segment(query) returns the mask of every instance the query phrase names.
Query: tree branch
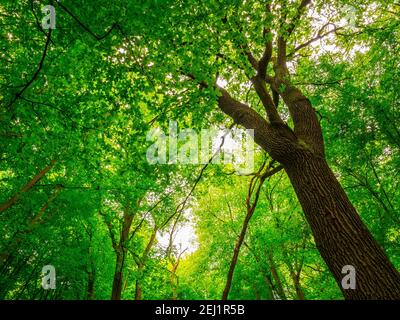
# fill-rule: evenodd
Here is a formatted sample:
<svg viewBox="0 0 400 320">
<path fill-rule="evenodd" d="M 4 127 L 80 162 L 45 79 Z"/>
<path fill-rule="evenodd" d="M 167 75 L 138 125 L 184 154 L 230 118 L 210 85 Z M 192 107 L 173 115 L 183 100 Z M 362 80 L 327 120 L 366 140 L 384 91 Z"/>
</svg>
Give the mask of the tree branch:
<svg viewBox="0 0 400 320">
<path fill-rule="evenodd" d="M 314 42 L 324 38 L 325 37 L 330 34 L 335 33 L 339 30 L 344 28 L 342 27 L 338 27 L 334 25 L 334 28 L 331 30 L 324 33 L 323 32 L 323 31 L 327 26 L 331 24 L 332 23 L 327 23 L 320 29 L 315 37 L 309 40 L 304 43 L 297 46 L 292 53 L 289 54 L 289 56 L 291 56 L 296 52 L 303 48 L 304 48 L 308 46 Z"/>
<path fill-rule="evenodd" d="M 47 35 L 47 39 L 45 45 L 42 55 L 42 56 L 37 69 L 30 80 L 24 85 L 20 91 L 16 93 L 14 97 L 6 107 L 8 111 L 11 111 L 11 109 L 13 105 L 32 84 L 35 81 L 39 74 L 43 66 L 45 59 L 47 55 L 49 46 L 51 41 L 51 37 L 52 29 L 49 29 L 49 31 Z"/>
<path fill-rule="evenodd" d="M 111 26 L 104 34 L 100 36 L 91 31 L 89 27 L 88 27 L 75 15 L 67 8 L 62 4 L 58 1 L 56 1 L 59 6 L 69 15 L 87 32 L 93 37 L 97 40 L 100 41 L 107 37 L 113 30 L 113 29 L 118 28 L 120 31 L 121 29 L 121 28 L 118 23 L 114 22 Z"/>
<path fill-rule="evenodd" d="M 266 76 L 266 72 L 267 68 L 272 56 L 272 49 L 273 51 L 272 42 L 272 38 L 273 38 L 271 30 L 269 26 L 265 27 L 263 31 L 263 35 L 266 40 L 264 51 L 262 56 L 258 63 L 258 72 L 259 76 L 264 80 Z M 267 2 L 266 7 L 266 13 L 267 17 L 271 15 L 271 4 Z"/>
</svg>

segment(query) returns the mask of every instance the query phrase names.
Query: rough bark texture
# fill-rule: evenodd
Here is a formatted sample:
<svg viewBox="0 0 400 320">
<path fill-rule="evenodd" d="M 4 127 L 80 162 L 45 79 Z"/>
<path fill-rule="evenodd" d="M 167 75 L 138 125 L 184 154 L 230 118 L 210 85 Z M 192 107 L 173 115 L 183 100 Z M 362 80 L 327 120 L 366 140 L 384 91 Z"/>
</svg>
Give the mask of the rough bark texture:
<svg viewBox="0 0 400 320">
<path fill-rule="evenodd" d="M 366 228 L 347 196 L 324 159 L 313 155 L 308 152 L 297 154 L 297 159 L 290 164 L 286 165 L 285 168 L 301 204 L 307 220 L 311 227 L 318 250 L 336 279 L 345 297 L 349 299 L 400 299 L 400 281 L 399 274 L 387 258 L 383 251 Z M 356 290 L 349 289 L 344 290 L 341 285 L 341 281 L 344 276 L 341 269 L 346 265 L 353 265 L 356 271 Z"/>
<path fill-rule="evenodd" d="M 267 75 L 266 71 L 270 57 L 270 41 L 266 45 L 266 52 L 257 64 L 248 48 L 244 54 L 258 73 L 252 81 L 255 90 L 267 113 L 266 119 L 249 106 L 235 99 L 224 89 L 216 85 L 216 89 L 220 92 L 218 103 L 219 108 L 237 123 L 248 129 L 253 129 L 255 142 L 259 145 L 275 160 L 282 164 L 289 177 L 313 234 L 317 248 L 334 276 L 346 299 L 400 299 L 400 275 L 385 255 L 383 250 L 374 239 L 364 224 L 328 165 L 325 156 L 323 136 L 316 112 L 307 97 L 297 88 L 291 84 L 287 65 L 286 42 L 305 8 L 311 1 L 303 0 L 294 19 L 288 26 L 286 36 L 278 35 L 276 59 L 273 60 L 274 76 Z M 347 265 L 352 265 L 356 271 L 356 289 L 343 289 L 341 283 L 344 276 L 341 269 Z M 277 110 L 278 105 L 277 92 L 287 106 L 294 125 L 292 129 L 282 121 Z M 272 99 L 264 81 L 269 84 L 272 92 L 276 96 Z"/>
<path fill-rule="evenodd" d="M 283 165 L 294 188 L 307 220 L 311 227 L 317 247 L 340 287 L 345 297 L 349 299 L 400 299 L 400 276 L 366 228 L 361 219 L 329 167 L 324 156 L 322 136 L 317 119 L 309 101 L 305 99 L 297 91 L 288 93 L 285 97 L 292 109 L 306 109 L 307 111 L 294 118 L 298 121 L 309 122 L 314 125 L 297 125 L 294 132 L 287 126 L 275 127 L 263 119 L 250 108 L 240 103 L 231 103 L 233 99 L 225 91 L 220 99 L 220 105 L 221 109 L 247 128 L 255 128 L 255 141 L 275 159 Z M 356 269 L 357 289 L 344 290 L 341 285 L 341 280 L 345 275 L 340 272 L 345 265 L 353 265 Z"/>
</svg>

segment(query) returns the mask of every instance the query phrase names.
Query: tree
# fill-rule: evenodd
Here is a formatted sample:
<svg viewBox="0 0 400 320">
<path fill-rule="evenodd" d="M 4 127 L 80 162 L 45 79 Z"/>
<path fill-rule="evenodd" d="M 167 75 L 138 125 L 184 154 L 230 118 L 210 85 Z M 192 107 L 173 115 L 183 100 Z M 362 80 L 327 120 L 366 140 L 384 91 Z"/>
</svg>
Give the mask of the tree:
<svg viewBox="0 0 400 320">
<path fill-rule="evenodd" d="M 252 46 L 250 32 L 244 33 L 240 19 L 248 13 L 243 8 L 250 10 L 256 3 L 237 5 L 240 14 L 236 18 L 225 8 L 219 6 L 222 13 L 214 31 L 234 34 L 231 40 L 240 54 L 246 58 L 252 69 L 245 70 L 254 89 L 265 110 L 266 118 L 245 103 L 236 99 L 214 79 L 209 81 L 195 68 L 196 58 L 182 66 L 181 73 L 198 84 L 201 89 L 216 91 L 218 108 L 238 124 L 248 129 L 254 129 L 255 141 L 275 160 L 282 164 L 289 177 L 314 236 L 317 247 L 340 287 L 343 275 L 342 268 L 347 265 L 353 265 L 357 271 L 357 290 L 341 290 L 346 298 L 359 299 L 364 298 L 399 298 L 400 290 L 400 275 L 367 229 L 326 161 L 325 148 L 320 123 L 316 112 L 307 96 L 292 83 L 288 65 L 288 58 L 293 54 L 287 49 L 294 46 L 290 42 L 311 1 L 305 0 L 293 7 L 288 5 L 289 9 L 267 1 L 264 8 L 264 13 L 249 14 L 252 18 L 259 19 L 263 16 L 265 20 L 263 32 L 264 48 L 261 58 L 256 60 L 251 50 Z M 278 108 L 280 98 L 286 106 L 293 125 L 293 129 L 283 120 Z M 199 50 L 191 41 L 173 45 L 186 49 L 185 44 Z M 231 59 L 225 53 L 215 52 L 216 58 Z M 193 42 L 197 40 L 193 34 L 188 36 Z M 217 50 L 226 48 L 222 45 Z M 224 38 L 216 40 L 223 42 Z M 211 72 L 206 73 L 212 77 Z M 171 42 L 169 37 L 166 41 Z"/>
<path fill-rule="evenodd" d="M 224 297 L 260 299 L 289 298 L 339 298 L 339 288 L 347 299 L 400 299 L 400 278 L 397 270 L 400 235 L 398 227 L 399 107 L 399 6 L 395 1 L 301 0 L 228 0 L 199 2 L 194 0 L 126 1 L 110 5 L 106 0 L 86 1 L 78 6 L 69 1 L 51 1 L 57 15 L 56 29 L 44 29 L 41 23 L 43 1 L 26 0 L 0 4 L 0 43 L 3 50 L 0 56 L 0 228 L 1 297 L 8 299 L 106 299 L 111 291 L 113 298 L 188 298 L 220 298 L 225 288 Z M 149 146 L 146 134 L 155 127 L 167 133 L 170 121 L 175 121 L 179 129 L 232 128 L 232 120 L 240 127 L 254 130 L 257 166 L 266 153 L 273 164 L 272 170 L 284 169 L 270 179 L 278 185 L 272 188 L 268 179 L 256 191 L 258 201 L 248 195 L 248 185 L 254 175 L 242 176 L 228 165 L 203 166 L 174 164 L 150 164 L 145 157 Z M 178 224 L 188 223 L 189 211 L 198 235 L 198 248 L 192 253 L 170 255 L 179 249 L 173 240 Z M 37 286 L 40 267 L 50 263 L 60 270 L 57 290 L 49 293 Z M 342 288 L 343 269 L 348 264 L 356 269 L 356 290 Z M 160 234 L 172 230 L 167 250 L 159 242 Z"/>
</svg>

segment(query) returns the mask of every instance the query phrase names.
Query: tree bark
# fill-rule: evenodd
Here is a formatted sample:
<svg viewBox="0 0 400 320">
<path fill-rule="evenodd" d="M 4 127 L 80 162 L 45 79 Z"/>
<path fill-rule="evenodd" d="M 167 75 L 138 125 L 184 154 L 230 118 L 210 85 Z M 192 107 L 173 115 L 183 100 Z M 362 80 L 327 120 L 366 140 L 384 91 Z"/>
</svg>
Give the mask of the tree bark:
<svg viewBox="0 0 400 320">
<path fill-rule="evenodd" d="M 115 253 L 116 253 L 116 265 L 115 269 L 113 282 L 111 300 L 120 300 L 121 298 L 123 282 L 123 272 L 125 260 L 125 257 L 127 253 L 127 243 L 129 239 L 129 234 L 133 219 L 134 215 L 130 213 L 130 207 L 128 204 L 124 213 L 122 228 L 120 234 L 120 239 L 118 243 L 116 241 L 114 237 L 112 237 L 112 241 Z M 111 236 L 112 234 L 112 228 L 111 224 L 108 224 Z"/>
<path fill-rule="evenodd" d="M 373 238 L 367 229 L 328 165 L 324 158 L 316 156 L 309 152 L 305 151 L 297 153 L 295 161 L 291 161 L 284 166 L 300 202 L 307 220 L 311 227 L 317 247 L 336 280 L 346 299 L 400 299 L 400 275 L 387 258 L 382 249 Z M 343 276 L 342 268 L 347 265 L 352 265 L 356 271 L 356 289 L 344 289 L 341 284 Z"/>
<path fill-rule="evenodd" d="M 125 256 L 122 250 L 116 253 L 116 265 L 114 274 L 112 290 L 112 294 L 111 299 L 114 300 L 120 300 L 121 298 L 122 289 L 123 273 L 124 264 Z"/>
<path fill-rule="evenodd" d="M 295 288 L 296 296 L 297 300 L 305 300 L 305 295 L 300 282 L 300 272 L 296 272 L 290 262 L 289 260 L 287 263 L 287 265 L 289 269 L 290 276 L 292 280 L 294 288 Z"/>
<path fill-rule="evenodd" d="M 259 145 L 275 160 L 282 164 L 289 177 L 312 231 L 316 245 L 322 257 L 333 274 L 346 299 L 400 299 L 400 275 L 385 255 L 384 251 L 378 244 L 367 229 L 325 160 L 324 142 L 322 136 L 322 132 L 316 113 L 309 100 L 303 95 L 301 91 L 289 83 L 287 68 L 277 65 L 275 69 L 276 77 L 269 81 L 274 90 L 280 94 L 288 108 L 291 117 L 294 123 L 294 129 L 281 122 L 268 121 L 247 105 L 236 100 L 224 89 L 217 87 L 220 92 L 218 103 L 220 109 L 234 119 L 236 123 L 241 125 L 248 129 L 253 129 L 255 142 Z M 342 268 L 347 265 L 352 265 L 356 270 L 356 289 L 343 289 L 342 280 L 346 274 L 342 274 Z M 286 57 L 284 45 L 277 50 L 281 57 Z M 265 104 L 268 108 L 273 109 L 277 106 Z"/>
<path fill-rule="evenodd" d="M 269 279 L 267 275 L 263 275 L 263 279 L 267 287 L 267 300 L 275 300 L 274 290 L 273 285 L 271 279 Z"/>
<path fill-rule="evenodd" d="M 141 283 L 140 279 L 136 279 L 135 290 L 135 300 L 141 300 L 142 298 L 142 290 Z"/>
</svg>

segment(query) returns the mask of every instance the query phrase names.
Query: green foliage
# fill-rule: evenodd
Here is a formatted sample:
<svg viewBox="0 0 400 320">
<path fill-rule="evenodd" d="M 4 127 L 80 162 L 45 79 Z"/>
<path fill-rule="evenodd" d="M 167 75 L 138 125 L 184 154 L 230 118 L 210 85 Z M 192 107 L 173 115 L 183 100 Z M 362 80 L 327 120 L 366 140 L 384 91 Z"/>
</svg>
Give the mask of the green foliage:
<svg viewBox="0 0 400 320">
<path fill-rule="evenodd" d="M 240 176 L 227 165 L 209 165 L 197 184 L 202 165 L 148 164 L 146 152 L 151 143 L 145 139 L 150 129 L 158 127 L 167 132 L 170 120 L 176 120 L 180 129 L 227 128 L 232 122 L 215 107 L 220 93 L 211 86 L 217 77 L 238 100 L 246 102 L 262 114 L 263 110 L 249 80 L 255 73 L 242 49 L 247 44 L 256 57 L 262 56 L 266 41 L 275 40 L 275 34 L 288 35 L 287 25 L 296 15 L 299 1 L 205 1 L 117 1 L 60 1 L 70 12 L 55 1 L 57 28 L 52 30 L 49 49 L 44 53 L 48 31 L 41 28 L 41 8 L 47 1 L 0 1 L 0 191 L 1 205 L 17 194 L 18 200 L 0 215 L 0 299 L 110 299 L 119 250 L 124 251 L 122 299 L 134 299 L 139 279 L 143 299 L 220 299 L 236 241 L 244 220 L 250 176 Z M 292 82 L 304 89 L 321 119 L 328 160 L 362 218 L 396 267 L 400 268 L 400 191 L 399 187 L 400 147 L 400 63 L 400 6 L 393 1 L 333 1 L 315 1 L 313 12 L 298 22 L 288 47 Z M 317 250 L 311 232 L 285 173 L 281 171 L 266 181 L 240 253 L 229 298 L 236 299 L 300 299 L 292 271 L 299 271 L 298 281 L 305 299 L 342 299 L 339 289 Z M 46 291 L 41 288 L 41 268 L 50 264 L 57 270 L 57 290 Z M 168 241 L 190 222 L 195 225 L 196 245 Z M 318 30 L 328 22 L 341 28 L 299 50 L 299 45 L 332 29 Z M 52 162 L 56 163 L 43 177 L 25 192 L 19 192 L 33 177 Z M 128 216 L 133 216 L 127 239 L 123 241 L 124 222 Z M 287 120 L 287 110 L 282 100 L 279 105 L 280 115 Z M 256 163 L 259 167 L 266 156 L 257 149 Z M 265 4 L 271 2 L 277 15 L 265 12 Z M 154 229 L 157 238 L 145 254 Z M 88 290 L 92 277 L 94 284 L 93 294 Z M 273 34 L 265 35 L 264 28 L 275 30 Z M 191 251 L 183 253 L 186 245 Z"/>
</svg>

